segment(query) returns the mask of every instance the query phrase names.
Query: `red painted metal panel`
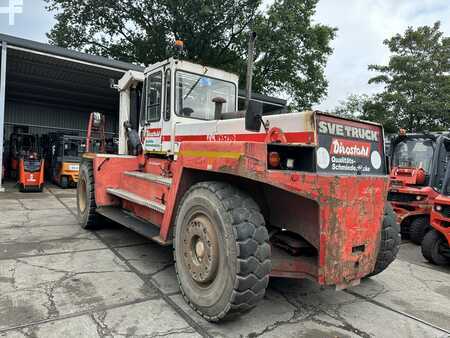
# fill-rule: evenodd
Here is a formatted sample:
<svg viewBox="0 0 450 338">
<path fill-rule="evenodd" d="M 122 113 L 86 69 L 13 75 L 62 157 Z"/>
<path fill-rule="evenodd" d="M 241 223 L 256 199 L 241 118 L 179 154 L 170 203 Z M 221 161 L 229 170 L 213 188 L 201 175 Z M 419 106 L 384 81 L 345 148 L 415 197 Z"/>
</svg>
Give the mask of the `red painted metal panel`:
<svg viewBox="0 0 450 338">
<path fill-rule="evenodd" d="M 300 195 L 318 202 L 320 206 L 320 231 L 319 270 L 318 279 L 320 283 L 342 285 L 363 277 L 373 270 L 376 258 L 387 190 L 387 177 L 379 176 L 344 176 L 318 175 L 313 173 L 266 170 L 266 148 L 264 144 L 210 142 L 206 143 L 188 142 L 183 142 L 180 152 L 181 166 L 189 168 L 234 174 L 275 186 Z M 292 274 L 306 272 L 293 270 L 284 272 Z M 358 251 L 353 248 L 363 248 Z M 294 268 L 299 265 L 290 265 Z"/>
<path fill-rule="evenodd" d="M 131 212 L 136 216 L 142 219 L 142 220 L 146 220 L 153 224 L 154 225 L 158 226 L 162 223 L 163 215 L 163 214 L 140 205 L 130 202 L 126 200 L 122 200 L 121 202 L 122 204 L 122 208 Z"/>
<path fill-rule="evenodd" d="M 121 174 L 125 171 L 133 171 L 139 169 L 139 157 L 101 157 L 94 157 L 93 162 L 93 168 L 95 184 L 95 195 L 96 203 L 98 207 L 117 204 L 117 200 L 106 192 L 106 188 L 118 188 L 120 184 Z"/>
<path fill-rule="evenodd" d="M 435 199 L 439 194 L 433 188 L 429 187 L 418 187 L 402 185 L 394 185 L 391 180 L 389 191 L 394 193 L 409 194 L 415 197 L 417 195 L 425 196 L 425 198 L 419 201 L 402 202 L 394 201 L 390 202 L 393 208 L 396 215 L 396 219 L 397 223 L 402 224 L 406 220 L 412 217 L 421 216 L 429 216 Z"/>
<path fill-rule="evenodd" d="M 434 228 L 445 236 L 450 247 L 450 227 L 447 225 L 450 224 L 450 217 L 447 217 L 442 213 L 432 209 L 431 216 L 431 224 L 433 228 Z M 450 196 L 439 195 L 434 202 L 435 205 L 439 204 L 440 205 L 446 206 L 450 208 Z"/>
<path fill-rule="evenodd" d="M 224 173 L 244 177 L 250 180 L 270 185 L 299 195 L 317 202 L 320 222 L 319 256 L 314 260 L 295 259 L 277 260 L 272 275 L 294 277 L 308 276 L 322 284 L 333 285 L 346 285 L 365 276 L 372 271 L 375 263 L 380 237 L 380 232 L 387 190 L 387 177 L 379 176 L 340 176 L 302 172 L 296 172 L 277 170 L 267 170 L 267 145 L 259 142 L 226 142 L 222 141 L 194 142 L 185 141 L 181 145 L 178 159 L 171 164 L 170 169 L 173 176 L 172 186 L 167 192 L 166 207 L 161 226 L 161 237 L 166 240 L 174 221 L 174 213 L 184 169 L 189 168 L 207 172 Z M 97 158 L 93 161 L 96 178 L 96 199 L 105 206 L 115 201 L 105 193 L 107 187 L 120 187 L 150 199 L 163 191 L 159 188 L 155 188 L 152 183 L 136 186 L 135 182 L 124 180 L 121 186 L 121 172 L 139 169 L 139 158 L 112 158 L 106 162 L 104 158 Z M 152 158 L 147 160 L 146 171 L 157 173 L 165 163 Z M 140 216 L 158 222 L 154 215 L 147 214 L 140 208 L 125 202 L 124 206 L 131 209 Z"/>
</svg>

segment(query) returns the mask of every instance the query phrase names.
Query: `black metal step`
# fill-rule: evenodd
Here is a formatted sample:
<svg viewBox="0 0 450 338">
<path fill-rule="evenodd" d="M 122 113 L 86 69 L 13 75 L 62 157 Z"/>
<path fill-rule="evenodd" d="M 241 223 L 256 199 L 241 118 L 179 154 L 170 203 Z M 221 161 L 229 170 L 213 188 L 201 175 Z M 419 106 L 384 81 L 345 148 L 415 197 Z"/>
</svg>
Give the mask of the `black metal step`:
<svg viewBox="0 0 450 338">
<path fill-rule="evenodd" d="M 122 209 L 117 207 L 110 206 L 106 206 L 97 208 L 97 213 L 126 227 L 134 231 L 147 238 L 157 242 L 162 245 L 170 245 L 173 241 L 164 241 L 160 236 L 160 228 L 152 223 L 142 220 L 134 216 Z"/>
</svg>

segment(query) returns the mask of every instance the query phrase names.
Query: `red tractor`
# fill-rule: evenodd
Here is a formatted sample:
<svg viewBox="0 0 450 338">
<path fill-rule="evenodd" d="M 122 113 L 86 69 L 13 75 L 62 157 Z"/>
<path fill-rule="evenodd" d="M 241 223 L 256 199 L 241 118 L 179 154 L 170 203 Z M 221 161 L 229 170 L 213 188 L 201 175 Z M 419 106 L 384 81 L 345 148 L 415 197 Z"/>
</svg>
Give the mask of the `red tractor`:
<svg viewBox="0 0 450 338">
<path fill-rule="evenodd" d="M 207 320 L 214 321 L 251 309 L 262 299 L 271 276 L 313 280 L 322 285 L 334 286 L 339 289 L 358 284 L 362 278 L 380 273 L 396 258 L 400 242 L 400 232 L 390 206 L 386 204 L 388 181 L 384 149 L 383 129 L 379 124 L 352 120 L 312 111 L 263 116 L 261 104 L 247 98 L 247 111 L 237 111 L 238 75 L 173 58 L 147 67 L 145 74 L 128 72 L 118 84 L 121 95 L 120 145 L 127 145 L 129 155 L 87 154 L 82 158 L 77 194 L 78 215 L 81 227 L 92 230 L 101 223 L 101 217 L 109 218 L 163 245 L 173 245 L 176 273 L 181 291 L 187 303 Z M 140 100 L 140 110 L 135 107 Z"/>
<path fill-rule="evenodd" d="M 391 154 L 391 162 L 390 185 L 388 199 L 391 203 L 396 214 L 397 221 L 401 226 L 402 233 L 413 242 L 417 244 L 421 243 L 426 233 L 431 229 L 430 222 L 430 215 L 434 199 L 438 196 L 441 188 L 446 166 L 450 141 L 448 133 L 418 134 L 407 134 L 403 131 L 392 141 Z"/>
<path fill-rule="evenodd" d="M 450 168 L 447 172 L 443 185 L 442 194 L 435 198 L 431 214 L 431 224 L 432 228 L 425 236 L 422 242 L 422 255 L 430 262 L 439 265 L 443 265 L 450 264 Z"/>
</svg>

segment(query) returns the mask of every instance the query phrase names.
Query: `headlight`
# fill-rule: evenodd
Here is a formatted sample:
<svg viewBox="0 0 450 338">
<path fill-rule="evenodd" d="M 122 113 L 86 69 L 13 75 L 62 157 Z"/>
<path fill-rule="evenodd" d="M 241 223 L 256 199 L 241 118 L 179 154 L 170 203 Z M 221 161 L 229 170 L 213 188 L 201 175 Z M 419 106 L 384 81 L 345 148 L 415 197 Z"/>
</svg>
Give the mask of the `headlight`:
<svg viewBox="0 0 450 338">
<path fill-rule="evenodd" d="M 424 196 L 420 195 L 416 195 L 416 200 L 419 201 L 423 200 L 424 198 Z"/>
<path fill-rule="evenodd" d="M 441 209 L 443 209 L 441 205 L 435 205 L 435 210 L 439 212 L 443 210 Z"/>
</svg>

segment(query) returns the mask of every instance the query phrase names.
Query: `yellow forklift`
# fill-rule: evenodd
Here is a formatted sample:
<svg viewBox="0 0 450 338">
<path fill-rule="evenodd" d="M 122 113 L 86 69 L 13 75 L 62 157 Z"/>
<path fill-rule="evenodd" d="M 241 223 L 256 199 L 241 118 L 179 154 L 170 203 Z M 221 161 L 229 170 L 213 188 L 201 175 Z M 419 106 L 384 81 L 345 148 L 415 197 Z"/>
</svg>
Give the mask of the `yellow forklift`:
<svg viewBox="0 0 450 338">
<path fill-rule="evenodd" d="M 59 134 L 54 134 L 50 139 L 50 148 L 48 173 L 52 181 L 63 188 L 75 187 L 78 181 L 79 171 L 79 165 L 82 153 L 85 152 L 86 143 L 84 138 L 78 136 Z"/>
</svg>

